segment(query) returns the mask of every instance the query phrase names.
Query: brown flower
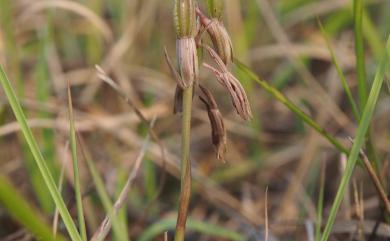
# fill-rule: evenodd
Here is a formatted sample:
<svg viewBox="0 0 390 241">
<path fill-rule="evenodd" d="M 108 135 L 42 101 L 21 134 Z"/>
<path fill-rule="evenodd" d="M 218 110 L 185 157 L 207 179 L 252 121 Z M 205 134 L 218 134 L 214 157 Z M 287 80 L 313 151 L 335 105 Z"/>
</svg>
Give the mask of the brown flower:
<svg viewBox="0 0 390 241">
<path fill-rule="evenodd" d="M 201 23 L 207 31 L 213 43 L 213 45 L 217 52 L 220 57 L 226 65 L 232 62 L 233 58 L 233 52 L 232 43 L 229 35 L 226 29 L 221 20 L 215 18 L 209 19 L 201 12 L 199 8 L 197 8 L 196 11 Z"/>
<path fill-rule="evenodd" d="M 238 79 L 232 74 L 231 74 L 222 60 L 216 52 L 212 48 L 208 46 L 204 46 L 210 55 L 214 60 L 219 68 L 218 69 L 206 63 L 203 63 L 204 66 L 214 72 L 215 75 L 219 83 L 224 86 L 228 90 L 232 100 L 233 105 L 235 108 L 237 113 L 245 120 L 252 119 L 252 114 L 248 99 L 244 89 Z"/>
<path fill-rule="evenodd" d="M 210 121 L 212 134 L 212 142 L 216 149 L 217 159 L 225 162 L 224 158 L 226 151 L 226 132 L 222 116 L 214 99 L 210 91 L 200 84 L 199 86 L 203 94 L 204 95 L 199 95 L 200 100 L 204 103 L 207 109 L 208 115 Z"/>
</svg>

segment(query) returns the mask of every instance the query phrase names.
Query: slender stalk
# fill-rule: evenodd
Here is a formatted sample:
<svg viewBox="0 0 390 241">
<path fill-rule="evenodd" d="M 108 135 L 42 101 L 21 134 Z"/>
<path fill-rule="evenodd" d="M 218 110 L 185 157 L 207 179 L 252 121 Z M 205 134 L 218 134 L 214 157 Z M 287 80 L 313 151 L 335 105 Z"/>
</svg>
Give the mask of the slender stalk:
<svg viewBox="0 0 390 241">
<path fill-rule="evenodd" d="M 315 239 L 316 241 L 320 241 L 321 237 L 321 229 L 323 214 L 324 196 L 325 182 L 325 178 L 326 166 L 325 162 L 322 162 L 321 164 L 319 190 L 319 192 L 317 204 L 317 215 L 316 228 Z"/>
<path fill-rule="evenodd" d="M 351 91 L 348 84 L 345 76 L 337 60 L 336 55 L 332 47 L 329 37 L 324 28 L 320 20 L 318 18 L 318 24 L 320 28 L 322 34 L 326 42 L 326 44 L 330 53 L 332 62 L 335 67 L 342 84 L 343 87 L 349 102 L 352 108 L 353 113 L 357 122 L 360 120 L 360 113 L 354 99 Z"/>
<path fill-rule="evenodd" d="M 73 111 L 72 102 L 72 98 L 70 88 L 70 84 L 68 80 L 68 90 L 67 88 L 68 96 L 68 102 L 70 129 L 70 144 L 72 156 L 73 166 L 74 181 L 74 185 L 76 200 L 77 211 L 79 226 L 79 231 L 83 240 L 85 241 L 87 240 L 87 236 L 85 222 L 83 209 L 81 189 L 80 180 L 78 160 L 77 151 L 76 132 L 75 128 Z"/>
<path fill-rule="evenodd" d="M 183 105 L 182 128 L 182 143 L 181 150 L 182 154 L 181 167 L 181 190 L 180 197 L 179 210 L 176 227 L 175 241 L 184 241 L 185 230 L 187 218 L 189 204 L 191 192 L 191 175 L 190 152 L 190 137 L 191 115 L 192 103 L 193 85 L 183 91 Z"/>
<path fill-rule="evenodd" d="M 366 154 L 361 150 L 361 155 L 363 158 L 363 162 L 369 175 L 372 180 L 377 191 L 379 196 L 381 199 L 388 214 L 390 214 L 390 202 L 387 197 L 387 195 L 383 187 L 380 179 L 376 173 L 368 158 Z"/>
<path fill-rule="evenodd" d="M 363 25 L 363 11 L 364 7 L 363 4 L 363 0 L 354 0 L 353 5 L 354 20 L 355 42 L 356 66 L 357 71 L 358 87 L 359 96 L 360 104 L 360 108 L 362 111 L 367 101 L 367 86 L 366 81 L 365 58 L 365 53 L 364 49 L 362 23 Z"/>
</svg>

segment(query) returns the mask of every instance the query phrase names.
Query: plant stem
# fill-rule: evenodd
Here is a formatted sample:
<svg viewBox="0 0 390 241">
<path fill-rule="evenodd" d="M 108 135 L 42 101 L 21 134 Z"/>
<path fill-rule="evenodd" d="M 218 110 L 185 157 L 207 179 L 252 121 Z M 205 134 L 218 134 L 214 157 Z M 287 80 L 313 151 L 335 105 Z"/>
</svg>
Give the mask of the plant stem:
<svg viewBox="0 0 390 241">
<path fill-rule="evenodd" d="M 365 58 L 365 53 L 364 49 L 362 25 L 363 23 L 363 11 L 364 7 L 363 4 L 363 0 L 354 0 L 353 3 L 354 22 L 355 40 L 356 65 L 357 70 L 358 88 L 360 104 L 360 109 L 363 110 L 365 105 L 367 101 L 367 86 L 366 81 Z"/>
<path fill-rule="evenodd" d="M 177 221 L 176 228 L 175 241 L 184 241 L 185 229 L 190 198 L 191 192 L 191 167 L 189 155 L 190 153 L 190 138 L 191 116 L 192 101 L 193 89 L 192 85 L 183 91 L 183 105 L 182 128 L 182 143 L 181 150 L 182 154 L 181 167 L 181 188 L 179 208 Z"/>
</svg>

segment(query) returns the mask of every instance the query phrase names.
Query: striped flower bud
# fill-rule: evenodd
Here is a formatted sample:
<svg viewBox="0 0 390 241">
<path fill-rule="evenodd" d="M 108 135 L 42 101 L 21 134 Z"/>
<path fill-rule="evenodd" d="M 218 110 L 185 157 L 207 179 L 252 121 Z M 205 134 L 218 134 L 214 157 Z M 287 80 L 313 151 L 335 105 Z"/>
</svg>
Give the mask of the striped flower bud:
<svg viewBox="0 0 390 241">
<path fill-rule="evenodd" d="M 181 38 L 176 40 L 176 50 L 179 72 L 181 79 L 179 83 L 180 87 L 184 89 L 189 87 L 197 80 L 199 72 L 197 50 L 195 40 L 194 38 Z"/>
<path fill-rule="evenodd" d="M 176 78 L 179 86 L 183 89 L 190 87 L 196 81 L 198 77 L 198 61 L 196 43 L 194 39 L 197 31 L 195 4 L 195 0 L 176 0 L 175 2 L 174 13 L 177 38 L 176 43 L 176 51 L 179 71 L 179 78 Z"/>
<path fill-rule="evenodd" d="M 210 19 L 205 16 L 198 8 L 197 13 L 199 17 L 201 24 L 206 28 L 209 35 L 218 54 L 227 66 L 233 59 L 233 54 L 232 43 L 229 35 L 224 25 L 219 19 L 215 18 Z"/>
<path fill-rule="evenodd" d="M 211 17 L 214 18 L 220 19 L 222 16 L 224 8 L 224 0 L 207 0 L 207 3 L 208 11 Z"/>
<path fill-rule="evenodd" d="M 196 34 L 196 19 L 195 4 L 194 0 L 175 0 L 174 15 L 174 19 L 176 30 L 177 37 L 180 38 L 194 37 Z"/>
<path fill-rule="evenodd" d="M 216 68 L 204 62 L 203 65 L 214 73 L 219 83 L 228 90 L 229 93 L 232 100 L 233 106 L 235 107 L 236 111 L 244 120 L 248 120 L 252 118 L 252 114 L 248 98 L 244 89 L 238 79 L 232 74 L 231 74 L 222 60 L 219 56 L 211 47 L 205 46 L 206 49 L 217 65 L 219 69 Z"/>
</svg>

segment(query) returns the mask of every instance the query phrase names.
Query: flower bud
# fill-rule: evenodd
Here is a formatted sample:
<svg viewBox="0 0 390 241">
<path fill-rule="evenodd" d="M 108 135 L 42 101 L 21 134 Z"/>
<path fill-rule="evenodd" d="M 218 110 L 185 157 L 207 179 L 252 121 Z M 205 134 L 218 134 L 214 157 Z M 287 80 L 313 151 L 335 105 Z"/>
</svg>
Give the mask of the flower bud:
<svg viewBox="0 0 390 241">
<path fill-rule="evenodd" d="M 224 0 L 207 0 L 207 3 L 208 11 L 211 17 L 219 19 L 221 18 L 223 13 L 224 7 Z"/>
<path fill-rule="evenodd" d="M 233 60 L 233 56 L 232 43 L 229 35 L 225 27 L 221 21 L 216 18 L 210 19 L 205 16 L 199 9 L 197 9 L 197 13 L 203 26 L 206 28 L 209 35 L 218 54 L 226 65 L 228 65 Z"/>
<path fill-rule="evenodd" d="M 175 0 L 174 15 L 174 19 L 176 30 L 177 37 L 179 38 L 194 37 L 196 33 L 196 19 L 195 4 L 194 0 Z"/>
<path fill-rule="evenodd" d="M 212 142 L 216 149 L 217 159 L 221 160 L 225 162 L 224 158 L 226 151 L 226 132 L 223 119 L 221 114 L 215 101 L 210 91 L 203 86 L 199 85 L 201 91 L 202 91 L 203 95 L 198 96 L 205 105 L 207 109 L 208 115 L 210 121 L 212 134 Z"/>
<path fill-rule="evenodd" d="M 240 82 L 234 75 L 230 73 L 226 66 L 220 57 L 211 47 L 205 46 L 206 49 L 217 65 L 219 69 L 216 68 L 206 63 L 203 63 L 203 67 L 204 66 L 213 72 L 219 83 L 227 89 L 230 95 L 233 105 L 236 110 L 237 114 L 239 114 L 243 120 L 248 120 L 252 118 L 252 114 L 250 106 L 249 101 L 245 92 L 245 91 Z"/>
<path fill-rule="evenodd" d="M 192 38 L 181 38 L 176 40 L 176 47 L 177 57 L 179 72 L 181 79 L 179 83 L 180 87 L 184 89 L 189 87 L 197 80 L 198 76 L 198 63 L 197 50 L 196 46 L 195 39 L 191 37 Z"/>
</svg>

